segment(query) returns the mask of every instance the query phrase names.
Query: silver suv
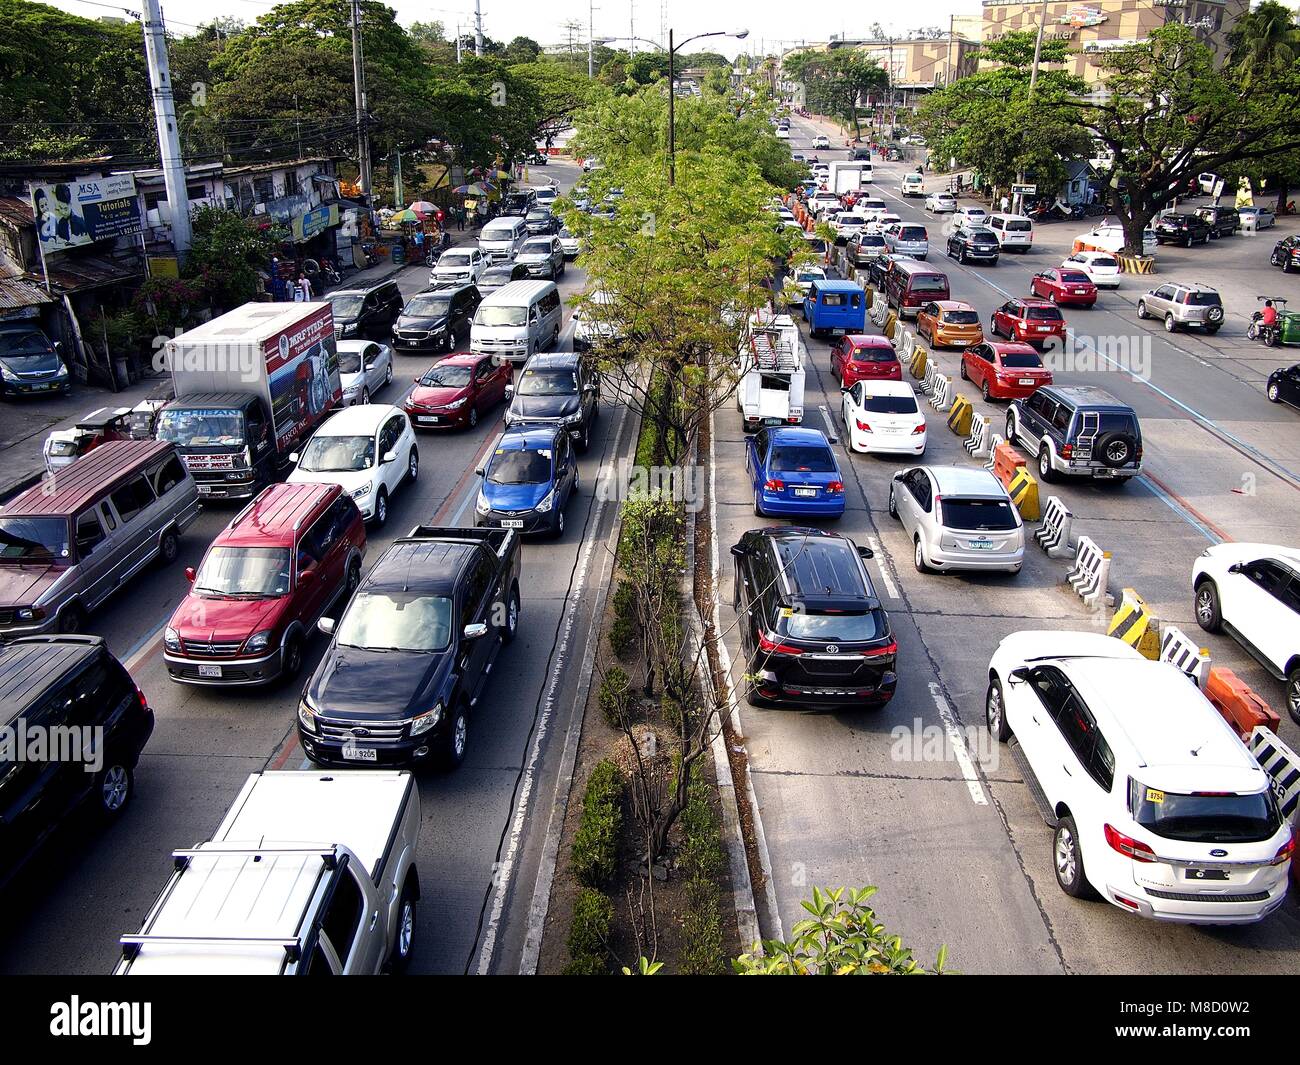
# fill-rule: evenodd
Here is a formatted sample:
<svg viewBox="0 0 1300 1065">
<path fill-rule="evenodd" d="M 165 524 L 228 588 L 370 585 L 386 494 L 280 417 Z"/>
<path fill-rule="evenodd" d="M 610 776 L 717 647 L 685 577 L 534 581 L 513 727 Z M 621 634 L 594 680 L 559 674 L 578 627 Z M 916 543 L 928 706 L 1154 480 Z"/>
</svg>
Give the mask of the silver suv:
<svg viewBox="0 0 1300 1065">
<path fill-rule="evenodd" d="M 1137 303 L 1137 314 L 1140 319 L 1154 317 L 1163 319 L 1165 330 L 1171 333 L 1180 328 L 1199 327 L 1209 334 L 1217 333 L 1224 320 L 1224 311 L 1218 291 L 1208 285 L 1167 283 L 1147 292 Z"/>
</svg>

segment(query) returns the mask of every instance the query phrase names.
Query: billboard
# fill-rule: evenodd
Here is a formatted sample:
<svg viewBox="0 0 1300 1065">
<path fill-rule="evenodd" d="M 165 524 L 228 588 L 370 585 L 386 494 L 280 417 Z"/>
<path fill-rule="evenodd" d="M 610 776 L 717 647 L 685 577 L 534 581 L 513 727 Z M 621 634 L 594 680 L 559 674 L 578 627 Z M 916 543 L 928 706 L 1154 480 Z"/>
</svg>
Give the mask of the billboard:
<svg viewBox="0 0 1300 1065">
<path fill-rule="evenodd" d="M 47 253 L 142 232 L 139 202 L 133 176 L 125 174 L 105 177 L 76 178 L 66 182 L 31 185 L 30 190 L 36 228 L 42 250 Z"/>
</svg>

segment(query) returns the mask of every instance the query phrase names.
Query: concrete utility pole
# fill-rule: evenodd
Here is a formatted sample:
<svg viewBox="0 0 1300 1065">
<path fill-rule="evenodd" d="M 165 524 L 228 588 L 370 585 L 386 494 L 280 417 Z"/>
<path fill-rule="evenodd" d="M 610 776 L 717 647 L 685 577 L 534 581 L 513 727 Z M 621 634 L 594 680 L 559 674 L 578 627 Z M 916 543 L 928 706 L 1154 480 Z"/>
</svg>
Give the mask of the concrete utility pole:
<svg viewBox="0 0 1300 1065">
<path fill-rule="evenodd" d="M 457 24 L 456 45 L 456 61 L 459 65 L 462 61 L 462 37 L 460 24 Z"/>
<path fill-rule="evenodd" d="M 483 42 L 482 23 L 481 0 L 475 0 L 475 55 L 481 57 L 483 54 Z"/>
<path fill-rule="evenodd" d="M 1041 7 L 1031 71 L 1030 83 L 1028 89 L 1027 102 L 1032 102 L 1037 79 L 1047 16 L 1048 0 L 1043 0 Z M 1013 213 L 1018 214 L 1022 213 L 1023 203 L 1023 194 L 1018 192 L 1014 194 Z M 1025 180 L 1024 172 L 1020 171 L 1018 177 L 1018 184 L 1023 184 Z"/>
<path fill-rule="evenodd" d="M 360 0 L 351 0 L 352 24 L 352 44 L 354 75 L 354 92 L 357 134 L 359 175 L 359 180 L 363 202 L 369 206 L 372 189 L 370 152 L 362 38 Z"/>
<path fill-rule="evenodd" d="M 160 0 L 142 0 L 144 41 L 151 85 L 161 161 L 170 212 L 173 241 L 178 260 L 183 260 L 191 247 L 191 230 L 185 168 L 180 145 L 163 19 Z"/>
<path fill-rule="evenodd" d="M 589 29 L 587 47 L 587 53 L 588 75 L 589 79 L 594 78 L 594 0 L 589 0 Z"/>
</svg>

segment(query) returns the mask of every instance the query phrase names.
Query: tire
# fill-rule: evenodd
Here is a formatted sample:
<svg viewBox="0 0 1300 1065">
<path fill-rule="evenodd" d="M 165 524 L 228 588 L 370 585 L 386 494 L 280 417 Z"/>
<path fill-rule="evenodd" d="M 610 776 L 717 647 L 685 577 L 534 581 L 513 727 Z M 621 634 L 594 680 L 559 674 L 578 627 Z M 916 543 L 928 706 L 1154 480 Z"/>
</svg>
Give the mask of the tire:
<svg viewBox="0 0 1300 1065">
<path fill-rule="evenodd" d="M 86 619 L 85 611 L 75 602 L 64 607 L 58 617 L 57 629 L 60 634 L 72 634 L 81 632 L 85 625 Z"/>
<path fill-rule="evenodd" d="M 403 972 L 408 966 L 412 955 L 417 925 L 417 891 L 412 883 L 411 874 L 408 874 L 401 890 L 398 909 L 397 927 L 389 964 L 390 971 L 397 973 Z"/>
<path fill-rule="evenodd" d="M 757 496 L 756 494 L 753 504 L 753 511 L 755 516 L 762 517 L 766 517 L 766 514 L 762 510 Z"/>
<path fill-rule="evenodd" d="M 386 369 L 385 382 L 385 386 L 391 385 L 393 378 L 393 369 L 391 359 Z"/>
<path fill-rule="evenodd" d="M 101 771 L 97 774 L 94 788 L 96 813 L 101 821 L 110 822 L 115 820 L 119 817 L 132 796 L 134 784 L 132 767 L 110 757 Z"/>
<path fill-rule="evenodd" d="M 1012 734 L 1006 720 L 1005 707 L 1005 699 L 1000 681 L 995 675 L 990 681 L 986 694 L 986 721 L 990 734 L 994 736 L 999 743 L 1005 743 L 1010 739 Z"/>
<path fill-rule="evenodd" d="M 1144 300 L 1139 300 L 1137 304 L 1136 312 L 1139 320 L 1144 320 L 1148 317 Z"/>
<path fill-rule="evenodd" d="M 381 487 L 376 498 L 375 510 L 373 518 L 373 525 L 375 529 L 381 529 L 386 525 L 388 518 L 388 496 L 386 488 Z"/>
<path fill-rule="evenodd" d="M 370 393 L 368 388 L 363 388 L 362 395 L 361 394 L 360 404 L 367 405 L 370 403 Z"/>
<path fill-rule="evenodd" d="M 419 456 L 418 449 L 413 446 L 410 451 L 408 458 L 408 464 L 407 479 L 410 483 L 414 483 L 418 480 L 419 470 Z"/>
<path fill-rule="evenodd" d="M 590 443 L 590 422 L 583 427 L 581 438 L 578 443 L 578 448 L 579 452 L 584 454 L 588 451 Z"/>
<path fill-rule="evenodd" d="M 925 574 L 932 572 L 931 568 L 926 562 L 924 558 L 924 551 L 920 537 L 918 535 L 914 542 L 914 566 L 918 573 Z"/>
<path fill-rule="evenodd" d="M 1048 444 L 1043 444 L 1040 449 L 1038 457 L 1039 475 L 1042 482 L 1050 484 L 1056 482 L 1058 478 L 1056 471 L 1052 468 L 1050 450 Z"/>
<path fill-rule="evenodd" d="M 1061 819 L 1056 828 L 1053 840 L 1053 867 L 1058 884 L 1064 893 L 1075 899 L 1084 899 L 1094 897 L 1095 893 L 1086 877 L 1083 858 L 1077 828 L 1071 816 L 1067 815 Z"/>
<path fill-rule="evenodd" d="M 442 740 L 438 758 L 441 767 L 448 772 L 460 766 L 464 760 L 468 742 L 468 713 L 464 704 L 458 704 L 454 709 L 449 719 L 445 735 Z"/>
<path fill-rule="evenodd" d="M 1016 424 L 1016 420 L 1013 414 L 1008 412 L 1005 425 L 1005 438 L 1007 443 L 1012 444 L 1016 442 L 1015 428 Z"/>
<path fill-rule="evenodd" d="M 899 518 L 895 493 L 895 486 L 891 484 L 888 497 L 887 509 L 890 516 L 895 518 Z"/>
<path fill-rule="evenodd" d="M 1177 323 L 1171 311 L 1165 314 L 1164 323 L 1164 327 L 1166 332 L 1171 334 L 1175 332 L 1177 328 Z"/>
<path fill-rule="evenodd" d="M 970 379 L 964 358 L 963 358 L 959 365 L 959 374 L 961 379 L 964 380 L 969 381 Z"/>
<path fill-rule="evenodd" d="M 556 513 L 556 518 L 552 530 L 552 537 L 555 539 L 562 539 L 565 529 L 565 524 L 564 509 L 559 509 Z"/>
<path fill-rule="evenodd" d="M 468 427 L 472 429 L 476 428 L 478 421 L 478 414 L 477 407 L 472 406 L 468 418 Z"/>
<path fill-rule="evenodd" d="M 991 398 L 989 386 L 987 378 L 981 383 L 981 394 L 984 401 L 987 402 L 991 401 Z"/>
<path fill-rule="evenodd" d="M 282 665 L 279 679 L 287 684 L 292 683 L 301 671 L 303 663 L 303 638 L 296 633 L 288 639 L 283 649 Z"/>
<path fill-rule="evenodd" d="M 179 548 L 178 536 L 175 529 L 169 528 L 163 532 L 159 540 L 158 561 L 160 565 L 167 566 L 174 562 L 178 554 Z"/>
<path fill-rule="evenodd" d="M 512 584 L 510 595 L 507 601 L 505 625 L 500 629 L 500 639 L 503 644 L 513 643 L 518 631 L 518 624 L 521 610 L 519 592 L 517 584 Z"/>
<path fill-rule="evenodd" d="M 1215 633 L 1220 631 L 1222 622 L 1221 607 L 1217 586 L 1212 579 L 1205 579 L 1195 588 L 1194 607 L 1197 622 L 1204 631 Z"/>
<path fill-rule="evenodd" d="M 353 559 L 350 563 L 348 567 L 343 593 L 344 600 L 350 600 L 355 591 L 359 586 L 361 579 L 361 562 L 357 559 Z"/>
<path fill-rule="evenodd" d="M 1292 670 L 1287 679 L 1286 698 L 1288 711 L 1293 721 L 1300 725 L 1300 667 Z"/>
<path fill-rule="evenodd" d="M 1100 454 L 1100 459 L 1103 464 L 1112 469 L 1119 469 L 1135 458 L 1137 451 L 1137 441 L 1130 435 L 1120 432 L 1105 433 L 1098 439 L 1094 448 L 1094 454 Z M 1110 454 L 1116 448 L 1116 454 Z"/>
<path fill-rule="evenodd" d="M 1279 385 L 1275 381 L 1271 381 L 1268 385 L 1266 391 L 1267 398 L 1274 403 L 1279 403 L 1281 402 Z"/>
</svg>

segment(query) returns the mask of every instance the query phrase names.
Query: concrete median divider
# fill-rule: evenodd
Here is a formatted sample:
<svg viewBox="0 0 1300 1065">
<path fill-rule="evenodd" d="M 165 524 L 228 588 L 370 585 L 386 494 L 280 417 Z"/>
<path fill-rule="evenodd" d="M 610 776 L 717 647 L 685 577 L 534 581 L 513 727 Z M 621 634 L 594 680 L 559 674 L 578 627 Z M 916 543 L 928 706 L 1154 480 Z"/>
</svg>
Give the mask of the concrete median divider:
<svg viewBox="0 0 1300 1065">
<path fill-rule="evenodd" d="M 913 352 L 909 370 L 913 378 L 917 380 L 922 380 L 925 375 L 928 364 L 928 353 L 924 348 L 917 346 Z"/>
<path fill-rule="evenodd" d="M 1159 633 L 1159 621 L 1150 610 L 1141 596 L 1132 588 L 1122 588 L 1121 599 L 1108 626 L 1107 633 L 1134 648 L 1145 657 L 1154 661 L 1161 657 L 1161 643 Z"/>
<path fill-rule="evenodd" d="M 927 396 L 932 395 L 936 380 L 940 376 L 936 365 L 932 362 L 927 360 L 919 387 L 921 392 Z"/>
<path fill-rule="evenodd" d="M 1090 537 L 1082 536 L 1079 541 L 1073 566 L 1066 576 L 1066 580 L 1088 609 L 1095 612 L 1113 603 L 1113 597 L 1107 591 L 1111 560 L 1111 552 L 1103 551 Z"/>
<path fill-rule="evenodd" d="M 996 432 L 992 434 L 989 443 L 989 454 L 983 468 L 990 472 L 995 472 L 997 449 L 1005 443 L 1004 438 Z"/>
<path fill-rule="evenodd" d="M 948 428 L 956 435 L 965 436 L 969 435 L 973 412 L 973 408 L 970 402 L 960 395 L 956 395 L 948 412 L 947 423 Z"/>
<path fill-rule="evenodd" d="M 936 374 L 930 398 L 931 406 L 940 413 L 946 413 L 951 407 L 955 398 L 955 388 L 952 378 L 941 374 Z"/>
<path fill-rule="evenodd" d="M 971 419 L 969 431 L 963 445 L 964 449 L 974 458 L 979 459 L 987 457 L 990 452 L 990 445 L 992 434 L 990 417 L 974 413 Z"/>
<path fill-rule="evenodd" d="M 896 336 L 896 348 L 900 361 L 910 361 L 911 356 L 915 349 L 916 345 L 916 337 L 910 330 L 902 329 Z"/>
<path fill-rule="evenodd" d="M 1193 641 L 1180 629 L 1174 626 L 1164 626 L 1162 632 L 1160 650 L 1160 660 L 1168 662 L 1178 668 L 1196 682 L 1197 686 L 1203 690 L 1208 682 L 1211 660 L 1210 652 Z"/>
<path fill-rule="evenodd" d="M 1041 516 L 1038 483 L 1025 466 L 1020 466 L 1007 489 L 1009 495 L 1025 521 L 1037 521 Z"/>
<path fill-rule="evenodd" d="M 1072 554 L 1071 534 L 1073 514 L 1058 496 L 1049 496 L 1044 510 L 1042 527 L 1034 532 L 1034 539 L 1050 558 L 1065 557 Z"/>
<path fill-rule="evenodd" d="M 1208 699 L 1243 740 L 1247 740 L 1256 728 L 1262 726 L 1276 733 L 1280 725 L 1279 715 L 1256 693 L 1229 668 L 1211 667 L 1204 691 Z"/>
</svg>

